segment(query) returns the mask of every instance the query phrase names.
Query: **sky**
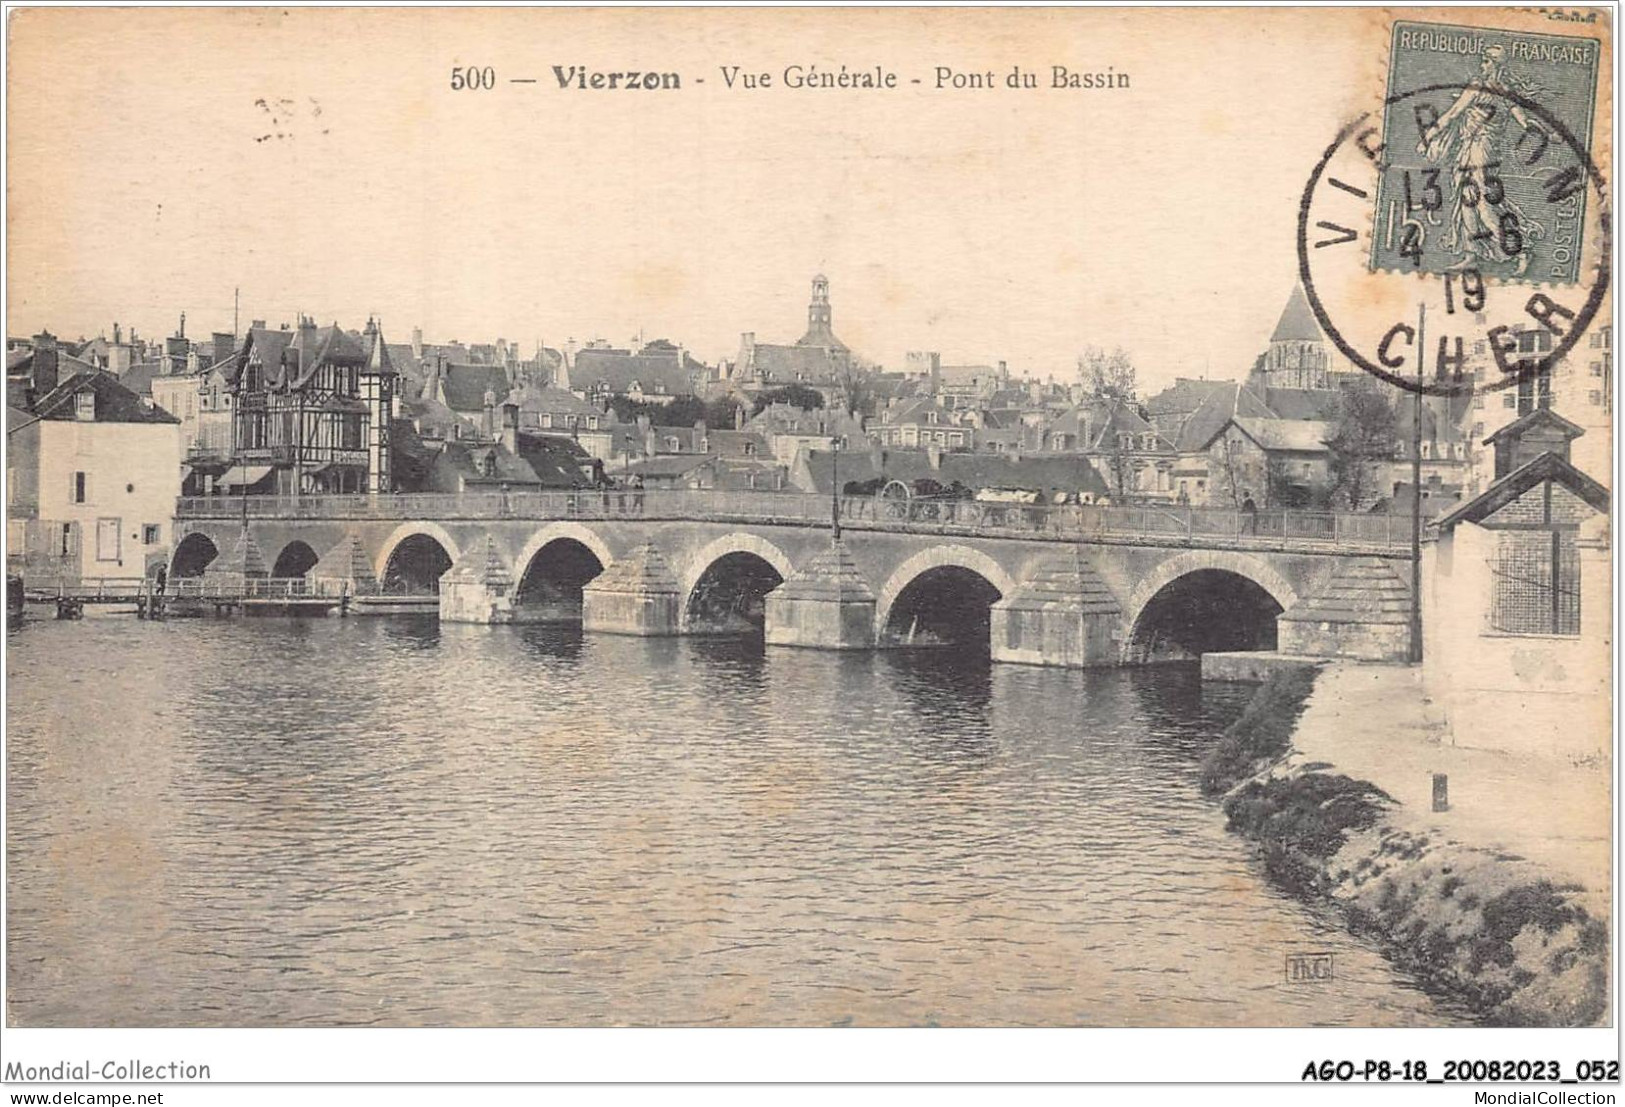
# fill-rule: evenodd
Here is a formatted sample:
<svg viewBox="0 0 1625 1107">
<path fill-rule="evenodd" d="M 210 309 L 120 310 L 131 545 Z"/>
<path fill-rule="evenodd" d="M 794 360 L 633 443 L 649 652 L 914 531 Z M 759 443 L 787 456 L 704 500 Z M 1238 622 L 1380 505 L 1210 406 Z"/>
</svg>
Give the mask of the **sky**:
<svg viewBox="0 0 1625 1107">
<path fill-rule="evenodd" d="M 810 277 L 829 276 L 837 335 L 862 355 L 900 369 L 905 350 L 938 350 L 946 363 L 1007 361 L 1014 371 L 1067 377 L 1084 346 L 1124 347 L 1149 386 L 1184 375 L 1240 376 L 1264 347 L 1294 282 L 1296 206 L 1316 158 L 1362 99 L 1381 92 L 1386 16 L 1376 10 L 480 10 L 53 10 L 13 12 L 10 53 L 7 334 L 109 335 L 114 320 L 152 337 L 172 333 L 183 310 L 189 336 L 232 327 L 233 289 L 241 289 L 241 321 L 293 322 L 300 312 L 356 329 L 375 314 L 390 339 L 516 342 L 670 337 L 706 360 L 734 356 L 744 330 L 763 342 L 793 342 L 804 331 Z M 552 66 L 677 72 L 678 91 L 560 90 Z M 782 88 L 786 66 L 895 71 L 896 90 Z M 1053 90 L 1052 66 L 1129 75 L 1127 89 Z M 936 67 L 994 74 L 998 88 L 937 91 Z M 774 88 L 728 89 L 721 72 L 728 65 L 773 75 Z M 451 89 L 456 66 L 492 67 L 494 89 Z M 1002 88 L 1012 65 L 1037 73 L 1039 89 Z"/>
</svg>

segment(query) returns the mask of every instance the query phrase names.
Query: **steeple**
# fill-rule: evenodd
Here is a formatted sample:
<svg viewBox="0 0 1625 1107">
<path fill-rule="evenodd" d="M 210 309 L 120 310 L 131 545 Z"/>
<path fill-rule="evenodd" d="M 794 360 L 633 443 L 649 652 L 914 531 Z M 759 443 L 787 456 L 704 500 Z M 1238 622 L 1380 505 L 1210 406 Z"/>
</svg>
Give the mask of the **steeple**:
<svg viewBox="0 0 1625 1107">
<path fill-rule="evenodd" d="M 832 330 L 832 317 L 829 296 L 828 280 L 822 273 L 813 278 L 811 299 L 809 307 L 809 331 Z"/>
<path fill-rule="evenodd" d="M 1270 388 L 1315 389 L 1329 389 L 1329 355 L 1324 335 L 1309 303 L 1301 282 L 1296 282 L 1273 333 L 1265 360 L 1265 386 Z"/>
<path fill-rule="evenodd" d="M 797 344 L 803 346 L 820 346 L 835 351 L 845 352 L 847 348 L 832 332 L 832 308 L 830 300 L 828 279 L 821 273 L 814 276 L 808 314 L 808 330 Z"/>
</svg>

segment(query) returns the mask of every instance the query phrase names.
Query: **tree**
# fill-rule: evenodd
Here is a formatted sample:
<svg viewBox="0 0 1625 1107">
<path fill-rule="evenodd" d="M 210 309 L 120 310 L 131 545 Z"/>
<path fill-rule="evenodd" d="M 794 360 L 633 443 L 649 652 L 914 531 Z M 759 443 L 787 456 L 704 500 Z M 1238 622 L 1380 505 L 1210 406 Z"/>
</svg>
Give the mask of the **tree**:
<svg viewBox="0 0 1625 1107">
<path fill-rule="evenodd" d="M 1331 434 L 1327 439 L 1331 491 L 1334 501 L 1352 510 L 1361 510 L 1369 503 L 1375 490 L 1374 466 L 1393 457 L 1397 439 L 1397 420 L 1395 411 L 1385 392 L 1373 383 L 1363 383 L 1343 389 Z"/>
<path fill-rule="evenodd" d="M 1086 405 L 1105 412 L 1104 448 L 1106 455 L 1106 478 L 1114 498 L 1125 503 L 1131 498 L 1133 438 L 1125 442 L 1117 428 L 1116 412 L 1126 407 L 1133 411 L 1136 400 L 1136 370 L 1129 355 L 1119 346 L 1109 354 L 1099 347 L 1089 346 L 1077 358 L 1077 367 L 1085 389 Z"/>
<path fill-rule="evenodd" d="M 855 358 L 851 358 L 834 373 L 833 380 L 839 391 L 846 412 L 855 417 L 873 414 L 874 388 L 874 372 Z"/>
<path fill-rule="evenodd" d="M 1129 354 L 1118 346 L 1109 354 L 1099 347 L 1089 346 L 1077 358 L 1077 367 L 1086 392 L 1090 397 L 1104 400 L 1115 406 L 1121 404 L 1134 404 L 1136 397 L 1136 371 Z"/>
<path fill-rule="evenodd" d="M 753 406 L 753 414 L 758 414 L 772 403 L 784 403 L 808 411 L 824 408 L 825 404 L 823 395 L 816 390 L 800 384 L 790 384 L 759 393 L 755 399 Z"/>
</svg>

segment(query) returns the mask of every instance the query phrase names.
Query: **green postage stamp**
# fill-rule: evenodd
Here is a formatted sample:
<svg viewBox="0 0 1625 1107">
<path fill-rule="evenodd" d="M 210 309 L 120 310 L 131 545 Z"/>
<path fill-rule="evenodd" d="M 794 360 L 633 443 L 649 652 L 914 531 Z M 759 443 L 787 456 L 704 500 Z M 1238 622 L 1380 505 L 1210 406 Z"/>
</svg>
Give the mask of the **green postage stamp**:
<svg viewBox="0 0 1625 1107">
<path fill-rule="evenodd" d="M 1393 26 L 1383 130 L 1384 157 L 1374 218 L 1370 268 L 1443 274 L 1472 268 L 1487 277 L 1559 284 L 1579 281 L 1600 43 L 1592 38 L 1402 21 Z"/>
</svg>

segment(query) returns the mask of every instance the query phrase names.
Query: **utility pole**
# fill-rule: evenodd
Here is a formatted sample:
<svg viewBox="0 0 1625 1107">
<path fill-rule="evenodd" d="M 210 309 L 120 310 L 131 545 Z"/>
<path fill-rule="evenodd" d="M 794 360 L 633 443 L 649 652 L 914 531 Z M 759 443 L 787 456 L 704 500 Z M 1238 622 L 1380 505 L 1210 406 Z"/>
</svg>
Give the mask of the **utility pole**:
<svg viewBox="0 0 1625 1107">
<path fill-rule="evenodd" d="M 1412 466 L 1413 488 L 1411 516 L 1412 531 L 1411 542 L 1411 595 L 1409 659 L 1412 664 L 1422 661 L 1421 573 L 1420 554 L 1421 504 L 1421 454 L 1423 406 L 1423 391 L 1426 365 L 1425 328 L 1425 303 L 1419 305 L 1417 386 L 1413 402 Z"/>
<path fill-rule="evenodd" d="M 240 301 L 240 287 L 234 289 L 233 337 L 235 338 L 240 335 L 239 323 Z"/>
<path fill-rule="evenodd" d="M 832 436 L 832 484 L 831 499 L 832 521 L 832 541 L 837 543 L 840 539 L 840 487 L 838 469 L 838 462 L 840 443 L 838 437 Z"/>
</svg>

